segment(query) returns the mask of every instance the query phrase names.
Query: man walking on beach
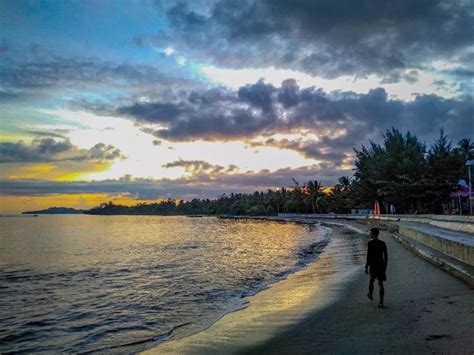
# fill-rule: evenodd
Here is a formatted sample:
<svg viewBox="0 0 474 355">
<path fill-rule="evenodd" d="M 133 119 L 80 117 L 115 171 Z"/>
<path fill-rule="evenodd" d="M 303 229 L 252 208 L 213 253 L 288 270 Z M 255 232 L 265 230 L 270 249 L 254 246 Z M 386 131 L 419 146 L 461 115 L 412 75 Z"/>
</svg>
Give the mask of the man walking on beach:
<svg viewBox="0 0 474 355">
<path fill-rule="evenodd" d="M 365 271 L 367 275 L 370 271 L 369 291 L 367 297 L 371 300 L 373 300 L 374 281 L 378 279 L 380 301 L 378 305 L 379 309 L 384 307 L 384 287 L 383 283 L 386 279 L 386 271 L 388 260 L 387 248 L 385 242 L 378 239 L 379 232 L 379 228 L 372 228 L 370 232 L 371 239 L 368 243 L 367 262 L 366 260 Z"/>
</svg>

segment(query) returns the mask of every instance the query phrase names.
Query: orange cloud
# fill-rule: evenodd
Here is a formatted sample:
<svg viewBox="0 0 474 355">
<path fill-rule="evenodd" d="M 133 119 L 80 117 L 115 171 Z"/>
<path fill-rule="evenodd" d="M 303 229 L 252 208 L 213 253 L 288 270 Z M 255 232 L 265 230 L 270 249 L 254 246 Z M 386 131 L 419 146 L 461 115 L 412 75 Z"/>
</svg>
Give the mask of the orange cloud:
<svg viewBox="0 0 474 355">
<path fill-rule="evenodd" d="M 65 162 L 43 163 L 3 163 L 0 170 L 0 179 L 36 179 L 60 181 L 71 181 L 84 179 L 89 174 L 103 172 L 110 168 L 113 162 Z"/>
</svg>

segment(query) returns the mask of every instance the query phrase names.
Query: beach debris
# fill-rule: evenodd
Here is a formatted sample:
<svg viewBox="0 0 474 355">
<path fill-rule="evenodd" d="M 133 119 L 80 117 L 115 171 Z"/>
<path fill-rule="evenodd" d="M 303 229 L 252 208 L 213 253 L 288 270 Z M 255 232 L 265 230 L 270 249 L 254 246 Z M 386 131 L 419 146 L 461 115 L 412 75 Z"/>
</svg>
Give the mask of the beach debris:
<svg viewBox="0 0 474 355">
<path fill-rule="evenodd" d="M 429 335 L 424 339 L 428 341 L 429 341 L 441 339 L 443 338 L 452 339 L 452 337 L 450 335 L 446 334 L 432 334 L 434 335 Z"/>
</svg>

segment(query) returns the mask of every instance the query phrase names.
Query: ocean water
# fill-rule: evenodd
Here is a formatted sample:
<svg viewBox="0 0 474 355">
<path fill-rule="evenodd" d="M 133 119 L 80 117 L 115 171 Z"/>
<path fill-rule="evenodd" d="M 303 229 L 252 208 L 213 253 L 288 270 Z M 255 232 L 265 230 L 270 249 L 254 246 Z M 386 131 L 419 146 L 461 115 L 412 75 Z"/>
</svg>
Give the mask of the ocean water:
<svg viewBox="0 0 474 355">
<path fill-rule="evenodd" d="M 278 281 L 316 259 L 328 242 L 329 231 L 327 227 L 253 220 L 228 220 L 209 217 L 200 218 L 145 216 L 113 216 L 57 215 L 33 217 L 0 217 L 0 352 L 103 352 L 126 353 L 138 351 L 151 343 L 192 334 L 209 326 L 226 313 L 245 306 L 245 296 L 253 294 L 270 284 Z"/>
</svg>

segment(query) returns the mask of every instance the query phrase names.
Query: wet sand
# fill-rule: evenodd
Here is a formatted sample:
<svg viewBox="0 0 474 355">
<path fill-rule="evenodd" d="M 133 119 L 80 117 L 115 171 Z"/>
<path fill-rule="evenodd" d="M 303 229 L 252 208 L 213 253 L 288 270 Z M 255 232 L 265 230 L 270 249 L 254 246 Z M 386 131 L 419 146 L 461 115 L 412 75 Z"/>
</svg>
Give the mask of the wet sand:
<svg viewBox="0 0 474 355">
<path fill-rule="evenodd" d="M 361 268 L 356 277 L 348 284 L 343 296 L 333 304 L 315 313 L 303 321 L 260 346 L 250 349 L 249 353 L 284 353 L 288 354 L 321 353 L 393 353 L 474 352 L 474 294 L 468 285 L 416 256 L 399 244 L 387 233 L 381 233 L 381 239 L 387 243 L 389 254 L 389 264 L 385 286 L 385 309 L 378 309 L 378 287 L 375 288 L 373 303 L 366 298 L 368 279 Z"/>
<path fill-rule="evenodd" d="M 389 265 L 385 287 L 385 309 L 377 309 L 378 289 L 376 285 L 373 302 L 366 298 L 368 279 L 363 270 L 367 238 L 347 232 L 337 233 L 317 262 L 248 299 L 248 308 L 228 314 L 206 330 L 185 338 L 166 342 L 147 351 L 151 353 L 207 354 L 228 353 L 274 354 L 337 353 L 391 353 L 472 352 L 474 348 L 474 299 L 472 291 L 466 284 L 423 260 L 404 248 L 387 233 L 381 232 L 381 239 L 387 243 L 389 254 Z M 366 226 L 350 222 L 349 224 L 367 230 Z"/>
<path fill-rule="evenodd" d="M 238 353 L 268 341 L 281 332 L 292 327 L 305 319 L 308 315 L 318 310 L 323 309 L 336 300 L 343 292 L 348 282 L 354 277 L 364 261 L 366 239 L 365 235 L 356 235 L 353 230 L 345 230 L 339 227 L 331 232 L 331 241 L 326 247 L 318 260 L 302 270 L 291 274 L 285 279 L 246 299 L 248 303 L 246 308 L 225 315 L 208 329 L 184 338 L 175 340 L 169 340 L 149 349 L 148 353 L 169 354 L 209 354 Z"/>
</svg>

